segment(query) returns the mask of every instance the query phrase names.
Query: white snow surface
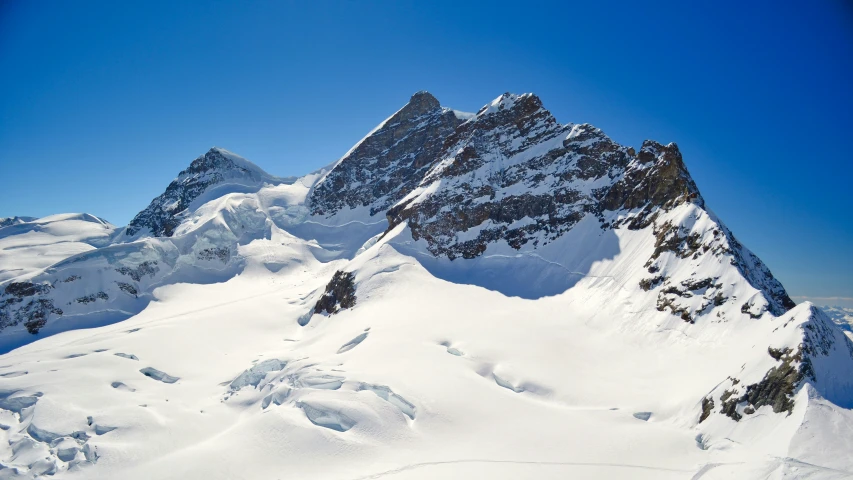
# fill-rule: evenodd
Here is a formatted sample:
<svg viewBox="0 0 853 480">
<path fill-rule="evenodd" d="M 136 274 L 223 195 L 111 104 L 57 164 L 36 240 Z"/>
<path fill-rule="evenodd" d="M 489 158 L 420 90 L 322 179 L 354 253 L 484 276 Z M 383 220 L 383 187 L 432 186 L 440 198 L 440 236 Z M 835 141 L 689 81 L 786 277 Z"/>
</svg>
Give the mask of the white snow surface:
<svg viewBox="0 0 853 480">
<path fill-rule="evenodd" d="M 83 213 L 53 215 L 41 218 L 18 222 L 0 229 L 0 282 L 40 270 L 73 255 L 92 250 L 99 246 L 105 246 L 116 227 L 109 223 L 92 215 Z"/>
<path fill-rule="evenodd" d="M 54 334 L 0 356 L 4 403 L 0 462 L 26 476 L 54 464 L 55 476 L 65 478 L 408 478 L 842 478 L 853 469 L 849 458 L 832 452 L 848 452 L 853 439 L 850 411 L 824 399 L 807 383 L 792 415 L 761 412 L 739 424 L 719 414 L 697 427 L 699 402 L 717 383 L 745 369 L 760 377 L 772 362 L 765 349 L 800 342 L 798 326 L 809 320 L 811 306 L 805 303 L 780 318 L 751 319 L 730 308 L 720 318 L 689 324 L 656 309 L 638 288 L 637 267 L 654 247 L 646 231 L 617 230 L 617 243 L 564 293 L 534 300 L 506 296 L 479 286 L 452 283 L 433 276 L 419 263 L 418 249 L 403 224 L 353 257 L 321 262 L 317 242 L 292 236 L 273 222 L 270 207 L 295 208 L 302 197 L 298 183 L 267 188 L 253 195 L 232 194 L 203 205 L 183 226 L 176 240 L 233 234 L 236 222 L 258 230 L 238 245 L 241 273 L 221 283 L 175 283 L 154 288 L 144 309 L 121 323 Z M 314 315 L 305 327 L 298 325 L 334 271 L 340 269 L 356 273 L 358 305 L 333 316 Z M 537 254 L 564 265 L 577 265 L 571 249 L 557 247 Z M 514 265 L 520 270 L 547 260 L 517 252 Z M 567 241 L 595 244 L 598 240 L 582 227 Z M 733 289 L 747 296 L 750 287 L 732 277 Z M 23 398 L 24 408 L 7 410 L 11 400 Z M 691 205 L 684 205 L 670 215 L 691 215 Z M 85 442 L 72 436 L 76 431 L 87 434 Z"/>
</svg>

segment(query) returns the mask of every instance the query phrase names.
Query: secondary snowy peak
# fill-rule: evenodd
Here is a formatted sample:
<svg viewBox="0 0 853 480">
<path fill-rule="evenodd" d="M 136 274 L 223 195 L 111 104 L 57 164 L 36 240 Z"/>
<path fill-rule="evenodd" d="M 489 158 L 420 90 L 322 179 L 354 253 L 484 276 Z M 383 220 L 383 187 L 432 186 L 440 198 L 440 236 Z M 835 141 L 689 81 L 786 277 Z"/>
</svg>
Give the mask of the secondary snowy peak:
<svg viewBox="0 0 853 480">
<path fill-rule="evenodd" d="M 345 208 L 354 209 L 367 206 L 371 216 L 384 211 L 411 191 L 422 178 L 426 170 L 443 149 L 444 140 L 464 121 L 465 116 L 441 106 L 436 98 L 428 92 L 422 91 L 414 94 L 406 105 L 382 123 L 343 157 L 326 177 L 315 187 L 310 196 L 311 214 L 329 217 Z"/>
<path fill-rule="evenodd" d="M 73 255 L 106 245 L 114 232 L 115 227 L 104 220 L 89 214 L 59 214 L 37 219 L 29 217 L 14 217 L 15 221 L 0 229 L 0 282 L 35 272 Z"/>
<path fill-rule="evenodd" d="M 255 191 L 265 184 L 292 183 L 295 178 L 278 178 L 267 173 L 249 161 L 222 148 L 213 147 L 205 154 L 197 158 L 170 183 L 165 192 L 153 200 L 147 208 L 137 214 L 126 228 L 123 237 L 128 238 L 137 238 L 141 235 L 148 235 L 158 237 L 168 237 L 173 235 L 176 228 L 190 211 L 193 205 L 199 205 L 205 201 L 227 193 L 236 192 Z"/>
</svg>

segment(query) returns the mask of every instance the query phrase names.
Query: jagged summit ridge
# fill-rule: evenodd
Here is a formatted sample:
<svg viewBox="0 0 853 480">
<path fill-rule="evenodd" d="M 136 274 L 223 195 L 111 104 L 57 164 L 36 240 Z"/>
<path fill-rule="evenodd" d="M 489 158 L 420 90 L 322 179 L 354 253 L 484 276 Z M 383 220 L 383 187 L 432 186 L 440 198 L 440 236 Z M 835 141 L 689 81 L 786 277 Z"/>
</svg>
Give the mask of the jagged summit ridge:
<svg viewBox="0 0 853 480">
<path fill-rule="evenodd" d="M 370 216 L 383 212 L 413 189 L 435 157 L 442 150 L 444 140 L 462 121 L 452 110 L 441 107 L 437 99 L 428 92 L 422 91 L 414 94 L 406 105 L 386 120 L 342 158 L 333 169 L 312 191 L 310 202 L 312 215 L 331 216 L 343 209 L 367 208 Z"/>
<path fill-rule="evenodd" d="M 312 214 L 327 217 L 349 210 L 345 218 L 358 217 L 359 208 L 371 217 L 384 211 L 388 221 L 388 231 L 405 222 L 414 241 L 423 241 L 429 253 L 436 257 L 475 259 L 491 248 L 533 251 L 558 240 L 588 215 L 598 217 L 602 230 L 625 228 L 636 230 L 653 227 L 658 252 L 646 267 L 652 268 L 663 250 L 691 256 L 699 262 L 709 250 L 715 262 L 725 257 L 766 300 L 749 300 L 743 308 L 755 316 L 766 310 L 778 315 L 794 305 L 781 285 L 757 257 L 743 247 L 716 218 L 705 233 L 662 218 L 679 205 L 691 204 L 699 215 L 706 213 L 703 199 L 684 162 L 677 145 L 646 140 L 639 150 L 619 145 L 597 128 L 588 124 L 560 124 L 535 95 L 505 93 L 484 106 L 475 115 L 456 120 L 428 94 L 420 91 L 399 111 L 383 123 L 335 165 L 331 172 L 309 195 Z M 648 279 L 654 291 L 660 284 L 669 294 L 660 294 L 658 307 L 691 322 L 708 307 L 704 304 L 686 307 L 683 298 L 671 298 L 670 278 L 661 273 Z M 440 123 L 441 128 L 426 128 Z M 728 296 L 719 290 L 720 299 Z"/>
</svg>

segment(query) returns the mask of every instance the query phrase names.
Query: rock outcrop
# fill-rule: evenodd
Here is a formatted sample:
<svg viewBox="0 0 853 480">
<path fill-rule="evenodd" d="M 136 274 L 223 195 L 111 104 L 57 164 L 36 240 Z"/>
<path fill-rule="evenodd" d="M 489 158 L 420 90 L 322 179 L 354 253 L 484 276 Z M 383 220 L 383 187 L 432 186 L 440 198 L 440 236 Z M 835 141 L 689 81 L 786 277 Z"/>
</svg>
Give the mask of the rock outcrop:
<svg viewBox="0 0 853 480">
<path fill-rule="evenodd" d="M 312 313 L 332 315 L 339 312 L 340 310 L 354 307 L 356 303 L 354 276 L 352 272 L 337 271 L 327 285 L 323 294 L 316 303 Z"/>
</svg>

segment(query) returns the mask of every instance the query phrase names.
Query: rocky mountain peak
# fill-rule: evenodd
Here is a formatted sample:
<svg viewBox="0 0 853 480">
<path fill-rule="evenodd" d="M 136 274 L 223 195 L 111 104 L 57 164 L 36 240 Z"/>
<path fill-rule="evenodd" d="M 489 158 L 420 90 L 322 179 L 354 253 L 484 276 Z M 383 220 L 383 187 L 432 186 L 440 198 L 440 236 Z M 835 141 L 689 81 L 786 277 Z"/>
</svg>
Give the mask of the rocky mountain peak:
<svg viewBox="0 0 853 480">
<path fill-rule="evenodd" d="M 249 161 L 229 151 L 219 147 L 213 146 L 206 153 L 192 161 L 188 168 L 179 173 L 179 178 L 183 176 L 200 174 L 215 171 L 231 171 L 236 172 L 243 176 L 260 179 L 262 177 L 272 177 L 257 166 Z"/>
<path fill-rule="evenodd" d="M 556 120 L 547 109 L 545 109 L 539 97 L 531 93 L 527 93 L 519 95 L 509 93 L 505 93 L 480 109 L 473 120 L 492 126 L 505 125 L 514 125 L 521 129 L 528 128 L 539 121 L 544 121 L 549 124 L 557 124 Z"/>
<path fill-rule="evenodd" d="M 203 193 L 214 186 L 227 183 L 233 184 L 239 189 L 250 187 L 258 187 L 266 183 L 278 183 L 291 181 L 270 175 L 251 162 L 223 148 L 212 147 L 208 152 L 192 161 L 188 168 L 180 172 L 161 195 L 152 200 L 148 207 L 136 215 L 123 232 L 125 237 L 134 237 L 147 231 L 153 236 L 167 237 L 172 235 L 192 202 L 199 198 Z"/>
<path fill-rule="evenodd" d="M 436 110 L 441 108 L 440 102 L 430 93 L 424 90 L 412 94 L 408 104 L 403 108 L 413 115 L 422 115 Z"/>
<path fill-rule="evenodd" d="M 485 105 L 477 112 L 477 116 L 480 117 L 490 114 L 507 110 L 511 110 L 519 106 L 524 110 L 533 110 L 538 108 L 542 108 L 542 103 L 538 96 L 532 93 L 516 94 L 507 92 L 495 98 L 492 102 Z"/>
<path fill-rule="evenodd" d="M 631 221 L 629 228 L 642 228 L 650 224 L 656 217 L 654 213 L 659 208 L 668 209 L 688 201 L 704 207 L 704 200 L 687 169 L 677 145 L 673 143 L 665 145 L 652 140 L 646 140 L 632 162 L 628 164 L 621 178 L 610 187 L 601 202 L 602 208 L 609 211 L 643 209 L 640 213 L 624 218 Z"/>
<path fill-rule="evenodd" d="M 404 107 L 383 122 L 341 159 L 333 169 L 312 191 L 310 199 L 312 214 L 330 216 L 345 208 L 368 207 L 370 215 L 382 213 L 412 190 L 420 180 L 428 167 L 443 149 L 445 140 L 463 121 L 450 109 L 442 108 L 435 97 L 423 90 L 414 94 Z"/>
</svg>

